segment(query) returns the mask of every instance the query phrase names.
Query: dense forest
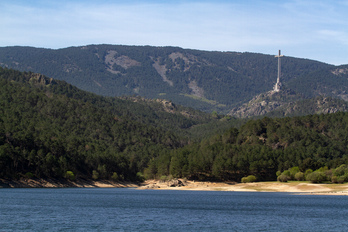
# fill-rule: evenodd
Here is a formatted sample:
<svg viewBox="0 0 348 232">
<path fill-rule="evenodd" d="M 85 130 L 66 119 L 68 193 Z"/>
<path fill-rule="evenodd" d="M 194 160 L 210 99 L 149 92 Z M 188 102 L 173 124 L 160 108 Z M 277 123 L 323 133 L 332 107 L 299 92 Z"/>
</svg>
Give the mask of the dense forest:
<svg viewBox="0 0 348 232">
<path fill-rule="evenodd" d="M 25 177 L 50 178 L 69 178 L 106 179 L 140 181 L 146 178 L 159 178 L 184 177 L 189 179 L 210 180 L 226 180 L 241 181 L 242 177 L 253 176 L 259 180 L 270 180 L 295 178 L 295 174 L 287 175 L 290 170 L 295 170 L 299 173 L 305 173 L 309 170 L 329 170 L 333 173 L 348 173 L 348 169 L 344 165 L 348 163 L 348 113 L 340 112 L 329 114 L 310 115 L 301 117 L 271 118 L 266 117 L 255 120 L 239 120 L 215 113 L 209 114 L 181 106 L 162 100 L 149 100 L 138 97 L 126 97 L 120 98 L 104 97 L 82 91 L 69 84 L 38 74 L 0 68 L 0 178 L 13 179 Z M 339 175 L 335 177 L 337 181 L 341 180 Z"/>
<path fill-rule="evenodd" d="M 107 110 L 90 103 L 34 88 L 9 80 L 1 79 L 1 85 L 0 154 L 1 160 L 0 177 L 15 177 L 20 174 L 31 173 L 37 177 L 63 177 L 69 170 L 75 174 L 91 178 L 93 173 L 101 178 L 109 178 L 114 174 L 122 179 L 135 180 L 137 171 L 145 167 L 149 159 L 163 151 L 184 145 L 184 142 L 163 130 L 130 120 L 126 116 L 118 116 Z"/>
<path fill-rule="evenodd" d="M 137 179 L 137 173 L 144 169 L 149 161 L 163 152 L 186 145 L 190 142 L 203 136 L 210 136 L 201 132 L 207 128 L 217 131 L 221 130 L 227 125 L 239 123 L 238 121 L 222 118 L 218 115 L 207 114 L 185 107 L 177 106 L 167 101 L 153 101 L 140 98 L 117 98 L 103 97 L 80 90 L 67 83 L 33 73 L 25 73 L 13 70 L 0 68 L 0 177 L 15 178 L 30 173 L 37 177 L 64 177 L 68 171 L 80 177 L 91 178 L 93 173 L 100 178 L 108 178 L 117 176 L 121 179 L 133 180 Z"/>
<path fill-rule="evenodd" d="M 348 113 L 339 113 L 277 119 L 265 118 L 257 120 L 250 120 L 239 129 L 232 128 L 221 135 L 217 135 L 203 141 L 170 151 L 149 162 L 149 166 L 145 171 L 147 178 L 159 178 L 163 176 L 184 177 L 191 179 L 209 180 L 232 180 L 239 181 L 244 177 L 251 175 L 255 176 L 258 180 L 276 180 L 278 172 L 284 172 L 296 166 L 303 174 L 307 169 L 316 170 L 321 168 L 334 169 L 348 163 L 348 155 L 347 151 L 348 141 Z"/>
<path fill-rule="evenodd" d="M 273 55 L 233 52 L 213 52 L 185 49 L 173 47 L 130 46 L 116 45 L 91 45 L 80 47 L 71 47 L 58 50 L 28 47 L 0 47 L 0 66 L 23 71 L 30 71 L 40 73 L 59 80 L 63 80 L 81 89 L 105 96 L 138 96 L 153 99 L 159 98 L 169 100 L 176 104 L 192 107 L 210 113 L 214 111 L 225 114 L 235 107 L 247 102 L 257 95 L 271 90 L 276 82 L 277 74 L 277 60 Z M 311 98 L 322 95 L 342 98 L 346 98 L 346 90 L 348 86 L 348 66 L 335 66 L 311 60 L 290 57 L 284 56 L 282 60 L 282 83 L 307 98 Z"/>
</svg>

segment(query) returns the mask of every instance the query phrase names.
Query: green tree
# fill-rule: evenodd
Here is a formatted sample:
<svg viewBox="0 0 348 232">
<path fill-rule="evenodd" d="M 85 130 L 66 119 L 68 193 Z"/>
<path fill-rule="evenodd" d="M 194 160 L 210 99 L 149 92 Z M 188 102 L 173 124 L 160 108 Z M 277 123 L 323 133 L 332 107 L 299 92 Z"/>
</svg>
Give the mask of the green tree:
<svg viewBox="0 0 348 232">
<path fill-rule="evenodd" d="M 67 171 L 65 174 L 65 178 L 69 180 L 74 181 L 76 179 L 74 173 L 71 171 Z"/>
<path fill-rule="evenodd" d="M 96 180 L 99 179 L 99 175 L 98 171 L 94 170 L 92 172 L 92 179 Z"/>
</svg>

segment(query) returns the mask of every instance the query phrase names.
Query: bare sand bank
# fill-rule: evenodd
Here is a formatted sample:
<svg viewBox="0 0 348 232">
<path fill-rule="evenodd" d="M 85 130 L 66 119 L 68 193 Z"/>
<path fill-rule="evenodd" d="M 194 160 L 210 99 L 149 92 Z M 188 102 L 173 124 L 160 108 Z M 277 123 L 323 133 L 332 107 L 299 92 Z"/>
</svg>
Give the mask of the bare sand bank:
<svg viewBox="0 0 348 232">
<path fill-rule="evenodd" d="M 182 184 L 180 187 L 180 184 L 171 188 L 170 185 L 174 185 L 170 182 L 164 182 L 153 180 L 149 180 L 142 184 L 138 189 L 154 189 L 187 190 L 214 191 L 238 191 L 243 192 L 247 191 L 262 192 L 286 192 L 300 194 L 306 194 L 329 195 L 348 195 L 348 184 L 314 184 L 307 182 L 290 182 L 286 183 L 276 182 L 265 182 L 245 183 L 223 182 L 210 182 L 188 181 L 181 180 Z"/>
<path fill-rule="evenodd" d="M 75 181 L 71 181 L 63 179 L 30 179 L 12 180 L 8 180 L 0 179 L 0 187 L 7 188 L 52 188 L 59 187 L 57 188 L 71 187 L 90 188 L 94 187 L 99 188 L 125 188 L 132 187 L 134 188 L 139 187 L 139 184 L 130 182 L 118 182 L 107 180 L 102 180 L 98 181 L 92 180 L 78 179 Z"/>
<path fill-rule="evenodd" d="M 333 195 L 348 195 L 348 184 L 314 184 L 307 182 L 290 182 L 286 183 L 276 182 L 263 182 L 247 183 L 225 182 L 213 182 L 191 181 L 181 179 L 174 181 L 167 181 L 165 182 L 157 180 L 148 180 L 140 184 L 139 183 L 125 182 L 119 182 L 107 180 L 101 180 L 97 181 L 93 180 L 78 179 L 75 181 L 71 181 L 64 179 L 32 179 L 8 180 L 0 179 L 0 187 L 7 188 L 56 188 L 54 187 L 62 188 L 69 187 L 92 188 L 127 188 L 148 189 L 171 190 L 188 190 L 211 191 L 235 191 L 244 192 L 248 191 L 259 192 L 285 192 L 299 194 Z"/>
</svg>

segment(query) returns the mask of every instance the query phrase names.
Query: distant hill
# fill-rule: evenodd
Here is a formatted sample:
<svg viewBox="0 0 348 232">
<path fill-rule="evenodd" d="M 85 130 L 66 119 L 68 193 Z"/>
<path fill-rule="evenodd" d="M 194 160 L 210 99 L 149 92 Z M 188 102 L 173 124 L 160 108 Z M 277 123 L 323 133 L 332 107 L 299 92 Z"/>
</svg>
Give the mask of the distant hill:
<svg viewBox="0 0 348 232">
<path fill-rule="evenodd" d="M 177 104 L 191 107 L 208 112 L 216 111 L 222 113 L 228 113 L 231 109 L 249 101 L 256 96 L 271 90 L 276 81 L 277 73 L 277 60 L 273 55 L 233 52 L 213 52 L 185 49 L 176 47 L 126 46 L 118 45 L 88 45 L 90 46 L 72 47 L 57 50 L 28 47 L 0 47 L 0 66 L 24 71 L 37 72 L 60 80 L 64 80 L 77 87 L 103 96 L 139 96 L 152 99 L 165 99 Z M 307 98 L 323 95 L 347 99 L 348 75 L 348 66 L 334 66 L 316 61 L 284 56 L 282 60 L 282 84 Z"/>
</svg>

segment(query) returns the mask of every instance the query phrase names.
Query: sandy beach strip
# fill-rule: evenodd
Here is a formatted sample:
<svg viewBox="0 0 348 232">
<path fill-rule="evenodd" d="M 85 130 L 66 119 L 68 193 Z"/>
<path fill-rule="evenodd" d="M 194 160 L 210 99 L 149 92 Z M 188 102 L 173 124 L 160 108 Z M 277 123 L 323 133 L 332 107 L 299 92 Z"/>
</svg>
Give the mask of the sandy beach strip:
<svg viewBox="0 0 348 232">
<path fill-rule="evenodd" d="M 285 183 L 279 182 L 263 182 L 245 183 L 223 182 L 212 182 L 190 181 L 186 181 L 182 180 L 183 186 L 178 186 L 170 187 L 171 183 L 154 180 L 147 180 L 138 189 L 180 190 L 187 190 L 210 191 L 225 191 L 254 192 L 283 192 L 301 194 L 331 195 L 348 195 L 348 184 L 315 184 L 308 182 L 289 182 Z"/>
<path fill-rule="evenodd" d="M 74 181 L 70 181 L 65 179 L 28 179 L 12 180 L 8 180 L 0 179 L 0 187 L 7 188 L 64 188 L 68 187 L 87 188 L 135 188 L 139 187 L 139 183 L 128 182 L 122 181 L 100 180 L 94 180 L 78 179 Z"/>
<path fill-rule="evenodd" d="M 67 187 L 90 188 L 136 188 L 140 190 L 145 189 L 170 190 L 185 190 L 208 191 L 227 191 L 250 192 L 284 192 L 298 194 L 332 195 L 348 195 L 348 183 L 342 184 L 315 184 L 303 181 L 301 182 L 293 181 L 284 183 L 275 181 L 271 182 L 238 183 L 236 182 L 213 182 L 195 181 L 180 179 L 168 181 L 152 180 L 147 180 L 142 183 L 102 180 L 91 180 L 79 179 L 74 181 L 51 179 L 23 179 L 15 181 L 14 180 L 8 181 L 9 180 L 0 179 L 0 187 L 7 188 L 56 188 L 54 187 L 63 188 Z"/>
</svg>

